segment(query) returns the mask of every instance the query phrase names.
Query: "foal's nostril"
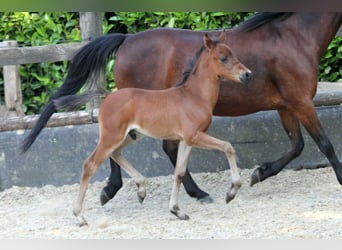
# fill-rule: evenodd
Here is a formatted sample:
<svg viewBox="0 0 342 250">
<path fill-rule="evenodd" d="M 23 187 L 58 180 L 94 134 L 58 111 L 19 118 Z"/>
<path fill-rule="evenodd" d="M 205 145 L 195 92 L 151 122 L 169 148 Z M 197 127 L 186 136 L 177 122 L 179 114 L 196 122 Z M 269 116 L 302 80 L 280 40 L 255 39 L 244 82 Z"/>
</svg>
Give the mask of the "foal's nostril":
<svg viewBox="0 0 342 250">
<path fill-rule="evenodd" d="M 243 73 L 240 75 L 240 78 L 241 82 L 245 83 L 249 82 L 252 78 L 252 73 L 251 71 L 247 71 Z"/>
</svg>

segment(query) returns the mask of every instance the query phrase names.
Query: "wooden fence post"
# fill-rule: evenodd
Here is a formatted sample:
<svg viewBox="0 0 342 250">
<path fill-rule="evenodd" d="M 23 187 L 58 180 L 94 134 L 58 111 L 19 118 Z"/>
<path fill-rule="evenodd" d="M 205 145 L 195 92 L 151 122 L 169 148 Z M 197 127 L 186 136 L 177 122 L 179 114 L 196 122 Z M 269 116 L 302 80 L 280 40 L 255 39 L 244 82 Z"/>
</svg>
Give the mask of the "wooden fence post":
<svg viewBox="0 0 342 250">
<path fill-rule="evenodd" d="M 102 35 L 103 33 L 102 22 L 103 24 L 103 13 L 101 12 L 80 12 L 80 24 L 82 40 L 86 42 L 92 40 L 92 39 Z M 102 101 L 100 98 L 95 98 L 86 105 L 86 110 L 91 110 L 99 107 Z M 105 71 L 101 72 L 99 82 L 100 80 L 101 84 L 89 85 L 88 86 L 95 88 L 100 85 L 105 83 L 104 82 L 105 76 Z"/>
<path fill-rule="evenodd" d="M 4 115 L 5 117 L 18 116 L 23 116 L 24 114 L 22 107 L 22 98 L 21 81 L 19 73 L 18 65 L 8 65 L 3 67 L 4 84 L 5 100 L 5 104 L 6 110 Z M 1 47 L 17 47 L 17 41 L 5 41 L 1 43 Z"/>
</svg>

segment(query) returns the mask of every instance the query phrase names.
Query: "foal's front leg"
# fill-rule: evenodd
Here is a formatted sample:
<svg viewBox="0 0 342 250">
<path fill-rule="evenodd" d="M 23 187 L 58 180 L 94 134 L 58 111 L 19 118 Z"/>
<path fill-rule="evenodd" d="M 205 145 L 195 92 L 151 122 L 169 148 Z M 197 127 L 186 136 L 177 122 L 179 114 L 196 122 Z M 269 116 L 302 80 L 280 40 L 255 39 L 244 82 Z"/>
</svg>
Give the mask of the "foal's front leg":
<svg viewBox="0 0 342 250">
<path fill-rule="evenodd" d="M 225 199 L 227 203 L 231 201 L 236 195 L 241 186 L 241 180 L 236 162 L 236 157 L 235 150 L 229 142 L 220 140 L 209 135 L 203 132 L 198 132 L 194 138 L 192 142 L 193 146 L 206 149 L 212 149 L 219 150 L 225 153 L 228 160 L 230 166 L 232 182 L 231 186 L 226 195 Z"/>
<path fill-rule="evenodd" d="M 191 151 L 191 147 L 186 145 L 187 144 L 183 141 L 182 140 L 179 144 L 178 152 L 178 156 L 173 178 L 173 185 L 169 206 L 170 212 L 177 216 L 180 219 L 184 220 L 188 220 L 189 216 L 181 211 L 178 204 L 179 195 L 179 191 L 180 185 L 185 174 L 189 157 Z"/>
</svg>

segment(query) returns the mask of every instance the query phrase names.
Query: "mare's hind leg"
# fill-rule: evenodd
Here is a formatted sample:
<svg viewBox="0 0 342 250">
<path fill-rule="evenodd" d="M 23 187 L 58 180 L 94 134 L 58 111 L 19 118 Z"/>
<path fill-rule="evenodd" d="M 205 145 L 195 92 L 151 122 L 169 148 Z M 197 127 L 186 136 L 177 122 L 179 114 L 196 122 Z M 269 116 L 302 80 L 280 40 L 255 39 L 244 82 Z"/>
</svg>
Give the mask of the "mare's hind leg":
<svg viewBox="0 0 342 250">
<path fill-rule="evenodd" d="M 121 169 L 119 165 L 111 158 L 110 159 L 110 175 L 108 181 L 106 185 L 102 190 L 100 196 L 101 205 L 103 206 L 104 205 L 114 197 L 118 191 L 122 188 L 123 184 L 122 180 Z"/>
<path fill-rule="evenodd" d="M 251 178 L 251 186 L 268 178 L 277 174 L 291 161 L 295 158 L 299 156 L 302 151 L 304 147 L 304 141 L 301 133 L 300 126 L 298 119 L 294 117 L 292 113 L 286 110 L 278 110 L 282 124 L 285 130 L 291 141 L 292 149 L 286 154 L 277 160 L 276 161 L 264 163 L 253 172 Z"/>
<path fill-rule="evenodd" d="M 123 146 L 117 150 L 112 153 L 111 158 L 121 166 L 127 173 L 136 183 L 138 187 L 138 191 L 137 194 L 139 202 L 142 203 L 144 200 L 146 196 L 146 185 L 147 183 L 145 178 L 122 156 L 122 150 Z M 133 141 L 129 140 L 124 144 L 127 145 Z"/>
<path fill-rule="evenodd" d="M 170 212 L 177 216 L 180 219 L 184 220 L 188 220 L 189 216 L 182 212 L 179 207 L 178 203 L 179 195 L 179 190 L 182 180 L 186 173 L 186 170 L 189 157 L 191 151 L 191 147 L 186 145 L 187 144 L 183 141 L 182 140 L 179 144 L 178 151 L 178 156 L 176 165 L 173 178 L 174 178 L 171 196 L 170 200 L 169 207 Z"/>
<path fill-rule="evenodd" d="M 213 201 L 212 197 L 210 197 L 210 195 L 204 191 L 200 189 L 193 179 L 188 170 L 186 170 L 186 172 L 182 180 L 183 185 L 186 191 L 189 196 L 195 198 L 202 203 L 212 203 Z M 179 141 L 172 141 L 164 140 L 163 143 L 163 149 L 164 151 L 168 156 L 174 167 L 176 167 L 178 148 Z"/>
</svg>

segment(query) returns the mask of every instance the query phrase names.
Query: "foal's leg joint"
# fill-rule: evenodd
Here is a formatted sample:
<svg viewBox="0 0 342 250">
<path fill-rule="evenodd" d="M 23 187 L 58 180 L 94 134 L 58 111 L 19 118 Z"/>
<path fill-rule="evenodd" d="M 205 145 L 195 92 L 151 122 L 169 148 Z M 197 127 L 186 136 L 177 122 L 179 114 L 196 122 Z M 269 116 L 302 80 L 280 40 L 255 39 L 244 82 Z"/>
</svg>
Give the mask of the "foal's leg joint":
<svg viewBox="0 0 342 250">
<path fill-rule="evenodd" d="M 74 209 L 73 212 L 74 216 L 77 218 L 79 223 L 78 224 L 80 227 L 87 226 L 89 225 L 87 221 L 86 220 L 82 214 L 81 216 L 79 209 Z"/>
</svg>

